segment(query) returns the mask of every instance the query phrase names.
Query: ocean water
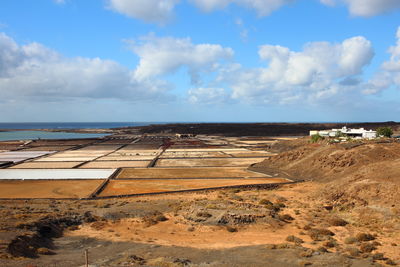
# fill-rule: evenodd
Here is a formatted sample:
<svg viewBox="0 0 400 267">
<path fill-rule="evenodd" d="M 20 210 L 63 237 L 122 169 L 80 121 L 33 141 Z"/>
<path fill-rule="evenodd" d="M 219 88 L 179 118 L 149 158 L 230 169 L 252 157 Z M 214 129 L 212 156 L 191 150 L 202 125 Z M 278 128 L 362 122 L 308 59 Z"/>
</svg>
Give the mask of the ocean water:
<svg viewBox="0 0 400 267">
<path fill-rule="evenodd" d="M 29 123 L 0 123 L 0 130 L 19 130 L 17 131 L 0 131 L 0 141 L 17 140 L 51 139 L 68 139 L 91 138 L 105 137 L 108 134 L 81 133 L 59 132 L 52 132 L 40 131 L 40 129 L 88 129 L 111 128 L 134 126 L 145 126 L 151 124 L 159 124 L 161 123 L 139 122 L 56 122 L 58 123 L 51 122 L 33 123 L 27 122 Z M 35 128 L 35 132 L 31 130 Z"/>
<path fill-rule="evenodd" d="M 103 128 L 113 128 L 133 126 L 144 126 L 152 124 L 163 124 L 156 122 L 25 122 L 21 123 L 0 123 L 0 129 L 14 129 L 18 130 L 25 129 L 78 129 L 88 128 L 90 129 Z"/>
<path fill-rule="evenodd" d="M 12 131 L 0 132 L 0 141 L 17 140 L 24 140 L 47 139 L 70 139 L 91 138 L 97 138 L 106 136 L 108 134 L 103 134 L 81 133 L 58 132 L 35 131 L 31 131 Z"/>
</svg>

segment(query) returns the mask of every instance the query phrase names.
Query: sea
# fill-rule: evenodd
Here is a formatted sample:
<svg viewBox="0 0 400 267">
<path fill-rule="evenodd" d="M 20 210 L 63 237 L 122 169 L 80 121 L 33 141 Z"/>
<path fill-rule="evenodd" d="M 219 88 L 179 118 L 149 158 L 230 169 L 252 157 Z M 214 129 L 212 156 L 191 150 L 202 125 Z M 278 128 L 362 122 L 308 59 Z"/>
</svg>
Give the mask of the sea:
<svg viewBox="0 0 400 267">
<path fill-rule="evenodd" d="M 144 126 L 152 124 L 164 124 L 160 122 L 23 122 L 13 123 L 15 122 L 7 123 L 0 123 L 0 129 L 15 129 L 22 130 L 27 129 L 25 130 L 34 129 L 88 129 L 113 128 L 133 126 Z"/>
<path fill-rule="evenodd" d="M 162 123 L 150 122 L 55 122 L 28 122 L 26 123 L 0 123 L 0 130 L 19 130 L 17 131 L 0 131 L 0 141 L 24 140 L 47 139 L 69 139 L 92 138 L 97 138 L 106 136 L 107 134 L 86 133 L 58 132 L 54 132 L 40 131 L 40 129 L 55 129 L 59 130 L 66 129 L 90 129 L 113 128 L 133 126 L 144 126 L 152 124 L 160 124 Z"/>
</svg>

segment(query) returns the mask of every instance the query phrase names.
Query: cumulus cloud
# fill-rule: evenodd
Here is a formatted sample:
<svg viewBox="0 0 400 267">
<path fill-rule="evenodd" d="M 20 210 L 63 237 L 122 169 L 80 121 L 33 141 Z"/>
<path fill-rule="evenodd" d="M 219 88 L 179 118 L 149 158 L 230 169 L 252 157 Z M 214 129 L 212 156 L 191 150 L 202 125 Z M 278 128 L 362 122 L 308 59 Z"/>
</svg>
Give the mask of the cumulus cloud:
<svg viewBox="0 0 400 267">
<path fill-rule="evenodd" d="M 135 100 L 152 99 L 163 96 L 170 87 L 167 83 L 160 81 L 137 81 L 134 77 L 132 71 L 114 61 L 97 58 L 85 58 L 81 57 L 71 58 L 64 57 L 55 51 L 37 43 L 30 43 L 26 45 L 19 45 L 12 38 L 0 32 L 0 94 L 5 98 L 13 99 L 28 98 L 40 100 L 46 99 L 77 98 L 117 98 L 135 101 Z"/>
<path fill-rule="evenodd" d="M 343 3 L 348 6 L 349 10 L 352 15 L 369 17 L 370 16 L 378 15 L 384 13 L 400 8 L 400 1 L 396 0 L 319 0 L 324 4 L 332 6 L 338 3 Z"/>
<path fill-rule="evenodd" d="M 198 83 L 200 73 L 206 71 L 212 71 L 216 69 L 220 61 L 230 59 L 234 53 L 231 48 L 227 48 L 214 44 L 193 44 L 189 38 L 157 37 L 153 35 L 150 35 L 140 38 L 138 42 L 133 42 L 131 46 L 132 50 L 140 57 L 140 61 L 134 73 L 134 77 L 138 80 L 145 80 L 152 77 L 175 72 L 182 67 L 186 67 L 194 84 Z"/>
<path fill-rule="evenodd" d="M 211 105 L 225 103 L 230 101 L 230 95 L 226 92 L 224 88 L 210 88 L 201 87 L 197 88 L 193 88 L 188 91 L 188 96 L 189 102 L 190 102 L 194 104 L 200 104 Z"/>
<path fill-rule="evenodd" d="M 388 51 L 390 55 L 390 59 L 382 63 L 380 70 L 374 75 L 372 79 L 365 84 L 365 88 L 364 93 L 367 94 L 375 94 L 379 93 L 393 85 L 400 87 L 400 26 L 397 30 L 396 37 L 397 41 L 395 46 L 390 47 Z"/>
<path fill-rule="evenodd" d="M 239 65 L 235 65 L 221 70 L 219 79 L 229 83 L 233 91 L 232 95 L 233 99 L 269 103 L 273 102 L 283 104 L 300 101 L 318 102 L 349 94 L 350 91 L 359 90 L 359 81 L 358 77 L 362 72 L 363 68 L 369 64 L 374 55 L 371 43 L 362 36 L 346 39 L 341 43 L 335 44 L 324 42 L 315 42 L 307 44 L 301 52 L 295 52 L 286 47 L 271 45 L 264 45 L 259 48 L 259 57 L 268 63 L 267 67 L 247 69 Z"/>
<path fill-rule="evenodd" d="M 259 16 L 266 16 L 278 9 L 284 5 L 288 4 L 296 0 L 189 0 L 201 9 L 206 12 L 210 12 L 215 10 L 222 9 L 226 7 L 231 4 L 236 4 L 247 8 L 254 9 Z"/>
<path fill-rule="evenodd" d="M 170 21 L 173 16 L 173 12 L 175 5 L 181 1 L 179 0 L 108 0 L 108 7 L 113 10 L 117 12 L 133 18 L 142 20 L 147 22 L 154 23 L 164 24 Z"/>
</svg>

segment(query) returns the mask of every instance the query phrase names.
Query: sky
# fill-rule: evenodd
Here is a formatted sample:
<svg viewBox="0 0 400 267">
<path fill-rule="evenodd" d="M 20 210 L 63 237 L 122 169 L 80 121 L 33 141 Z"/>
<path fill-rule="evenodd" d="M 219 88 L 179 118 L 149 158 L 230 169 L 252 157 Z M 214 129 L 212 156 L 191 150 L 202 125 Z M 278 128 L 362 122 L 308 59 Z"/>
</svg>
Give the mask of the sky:
<svg viewBox="0 0 400 267">
<path fill-rule="evenodd" d="M 400 0 L 394 0 L 34 0 L 1 0 L 0 5 L 0 122 L 104 122 L 108 121 L 147 122 L 319 122 L 350 121 L 399 121 L 400 106 Z"/>
</svg>

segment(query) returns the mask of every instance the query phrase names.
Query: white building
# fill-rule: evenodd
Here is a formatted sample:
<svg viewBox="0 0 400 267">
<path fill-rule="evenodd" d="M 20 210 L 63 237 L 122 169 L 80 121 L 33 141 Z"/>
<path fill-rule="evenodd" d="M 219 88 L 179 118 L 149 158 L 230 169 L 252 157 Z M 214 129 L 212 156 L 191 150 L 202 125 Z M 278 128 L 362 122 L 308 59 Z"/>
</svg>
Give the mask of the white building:
<svg viewBox="0 0 400 267">
<path fill-rule="evenodd" d="M 340 129 L 335 129 L 318 131 L 312 130 L 314 131 L 310 131 L 310 136 L 318 134 L 321 136 L 326 137 L 337 137 L 340 133 L 345 135 L 348 137 L 356 138 L 359 139 L 363 138 L 364 139 L 373 139 L 377 137 L 377 135 L 376 131 L 370 130 L 366 130 L 363 128 L 356 129 L 348 128 L 345 126 Z"/>
</svg>

